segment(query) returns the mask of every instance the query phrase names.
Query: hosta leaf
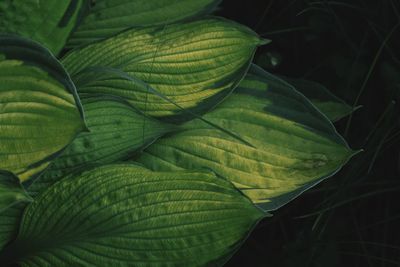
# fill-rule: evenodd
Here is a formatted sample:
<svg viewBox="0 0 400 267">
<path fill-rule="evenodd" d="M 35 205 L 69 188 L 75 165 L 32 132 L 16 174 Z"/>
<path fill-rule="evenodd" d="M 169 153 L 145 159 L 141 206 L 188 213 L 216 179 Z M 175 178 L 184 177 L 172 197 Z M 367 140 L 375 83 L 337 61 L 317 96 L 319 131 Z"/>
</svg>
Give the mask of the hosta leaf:
<svg viewBox="0 0 400 267">
<path fill-rule="evenodd" d="M 22 36 L 27 37 L 39 42 L 50 49 L 52 52 L 57 54 L 64 46 L 69 35 L 74 27 L 83 8 L 86 0 L 10 0 L 2 0 L 0 3 L 0 32 L 7 33 L 14 33 Z"/>
<path fill-rule="evenodd" d="M 332 121 L 335 122 L 342 118 L 347 116 L 352 113 L 354 109 L 339 98 L 334 95 L 326 88 L 322 85 L 318 83 L 308 80 L 298 79 L 284 78 L 284 80 L 294 86 L 297 90 L 303 94 L 323 113 Z"/>
<path fill-rule="evenodd" d="M 349 158 L 353 153 L 337 133 L 328 119 L 312 106 L 309 101 L 287 84 L 271 75 L 253 66 L 251 71 L 231 96 L 214 110 L 203 116 L 208 120 L 235 133 L 253 146 L 246 145 L 220 131 L 205 124 L 199 120 L 194 120 L 184 125 L 186 131 L 161 139 L 147 149 L 138 161 L 150 168 L 156 170 L 174 170 L 198 168 L 210 168 L 220 176 L 230 180 L 247 196 L 266 210 L 273 210 L 283 205 L 305 190 L 336 172 Z"/>
<path fill-rule="evenodd" d="M 22 203 L 22 202 L 8 208 L 0 213 L 0 255 L 2 249 L 17 236 L 19 225 L 22 219 L 22 214 L 27 203 Z"/>
<path fill-rule="evenodd" d="M 30 197 L 26 192 L 20 183 L 19 179 L 12 174 L 4 171 L 0 171 L 0 213 L 1 213 L 8 208 L 12 206 L 21 202 L 27 202 L 32 201 Z"/>
<path fill-rule="evenodd" d="M 165 133 L 175 130 L 175 128 L 171 125 L 160 122 L 143 115 L 123 100 L 109 97 L 97 97 L 82 98 L 82 103 L 85 110 L 86 121 L 90 132 L 81 133 L 49 167 L 28 189 L 32 192 L 37 192 L 47 187 L 67 174 L 81 168 L 97 164 L 106 164 L 126 159 L 131 156 L 138 150 L 150 144 Z"/>
<path fill-rule="evenodd" d="M 256 46 L 263 42 L 249 29 L 229 21 L 217 18 L 210 18 L 183 24 L 176 24 L 163 27 L 152 27 L 132 29 L 105 40 L 71 52 L 64 58 L 63 63 L 73 75 L 79 77 L 78 73 L 86 68 L 96 66 L 114 68 L 118 69 L 146 83 L 154 89 L 183 108 L 201 111 L 207 110 L 223 99 L 238 83 L 246 72 L 255 50 Z M 80 93 L 97 93 L 117 95 L 126 99 L 135 106 L 150 115 L 160 117 L 177 115 L 183 110 L 152 93 L 146 86 L 117 77 L 111 78 L 107 76 L 89 82 L 77 88 Z"/>
<path fill-rule="evenodd" d="M 55 58 L 45 49 L 27 40 L 12 37 L 0 36 L 0 169 L 9 171 L 17 175 L 22 182 L 38 173 L 48 166 L 50 160 L 70 143 L 78 133 L 86 129 L 81 109 L 74 85 L 65 71 Z"/>
<path fill-rule="evenodd" d="M 69 46 L 74 46 L 111 36 L 121 31 L 131 27 L 138 26 L 163 25 L 179 21 L 200 15 L 209 13 L 213 11 L 215 7 L 219 4 L 220 0 L 137 0 L 133 1 L 129 0 L 97 0 L 91 10 L 89 15 L 83 20 L 83 22 L 73 34 L 69 42 Z"/>
<path fill-rule="evenodd" d="M 111 165 L 91 170 L 73 178 L 64 179 L 48 189 L 26 208 L 18 236 L 14 244 L 8 247 L 0 257 L 2 263 L 11 261 L 10 254 L 18 255 L 13 260 L 24 266 L 202 266 L 215 261 L 232 253 L 243 240 L 251 229 L 264 215 L 244 196 L 227 181 L 219 178 L 209 172 L 152 172 L 136 166 L 122 165 Z"/>
</svg>

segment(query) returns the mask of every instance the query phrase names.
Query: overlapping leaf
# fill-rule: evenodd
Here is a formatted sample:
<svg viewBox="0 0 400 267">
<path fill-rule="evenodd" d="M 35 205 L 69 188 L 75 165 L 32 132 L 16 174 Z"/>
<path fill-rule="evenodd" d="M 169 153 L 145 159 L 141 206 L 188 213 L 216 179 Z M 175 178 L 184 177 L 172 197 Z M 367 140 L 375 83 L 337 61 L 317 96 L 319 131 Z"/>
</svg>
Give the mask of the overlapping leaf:
<svg viewBox="0 0 400 267">
<path fill-rule="evenodd" d="M 7 248 L 0 257 L 2 263 L 17 262 L 23 266 L 170 266 L 204 266 L 226 258 L 235 250 L 258 220 L 264 216 L 262 212 L 253 206 L 250 200 L 245 197 L 228 182 L 209 172 L 152 172 L 136 166 L 122 165 L 111 165 L 102 167 L 82 174 L 77 177 L 64 179 L 47 190 L 26 208 L 17 241 Z"/>
<path fill-rule="evenodd" d="M 322 112 L 332 121 L 335 122 L 349 115 L 354 111 L 352 107 L 347 104 L 342 100 L 334 95 L 326 88 L 322 85 L 315 82 L 301 79 L 284 78 L 284 80 L 294 86 L 297 90 L 303 94 Z"/>
<path fill-rule="evenodd" d="M 333 174 L 345 163 L 353 153 L 338 134 L 328 119 L 312 106 L 310 102 L 286 83 L 254 66 L 251 71 L 231 96 L 214 110 L 203 116 L 208 120 L 238 135 L 253 146 L 247 145 L 206 124 L 199 120 L 195 120 L 184 125 L 185 131 L 160 140 L 146 150 L 138 161 L 150 168 L 156 170 L 175 170 L 199 168 L 203 167 L 211 169 L 221 176 L 232 181 L 239 189 L 257 204 L 267 210 L 273 210 L 283 205 L 302 192 L 327 177 Z"/>
<path fill-rule="evenodd" d="M 218 103 L 235 87 L 245 74 L 257 46 L 263 43 L 252 31 L 245 27 L 223 19 L 215 18 L 210 18 L 183 24 L 175 24 L 163 27 L 149 27 L 132 29 L 105 40 L 72 52 L 65 57 L 63 62 L 71 74 L 77 76 L 88 67 L 98 66 L 118 69 L 148 84 L 134 83 L 126 79 L 117 77 L 111 78 L 107 76 L 87 82 L 78 88 L 79 93 L 97 93 L 118 95 L 126 99 L 135 106 L 153 116 L 161 117 L 179 115 L 184 108 L 201 112 L 206 110 Z M 170 99 L 173 103 L 168 102 L 153 93 L 155 91 Z M 151 91 L 148 86 L 152 87 Z"/>
<path fill-rule="evenodd" d="M 83 21 L 83 22 L 74 33 L 69 41 L 69 46 L 75 46 L 80 45 L 100 39 L 111 36 L 125 29 L 138 26 L 163 25 L 183 20 L 212 12 L 221 0 L 137 0 L 133 1 L 129 0 L 97 0 L 94 5 L 89 14 Z"/>
<path fill-rule="evenodd" d="M 0 213 L 0 251 L 10 242 L 16 238 L 18 232 L 19 226 L 22 216 L 23 211 L 26 206 L 27 202 L 21 202 L 9 208 Z"/>
<path fill-rule="evenodd" d="M 48 165 L 52 158 L 74 139 L 77 134 L 86 128 L 74 85 L 65 71 L 55 58 L 45 49 L 29 41 L 19 38 L 0 36 L 0 152 L 0 168 L 18 175 L 19 179 L 23 181 L 43 170 Z"/>
<path fill-rule="evenodd" d="M 32 200 L 20 183 L 19 179 L 12 174 L 4 171 L 0 171 L 0 213 L 1 213 L 8 208 L 19 203 L 24 202 L 28 202 Z"/>
<path fill-rule="evenodd" d="M 64 176 L 77 170 L 83 168 L 87 168 L 97 164 L 107 164 L 126 159 L 138 150 L 145 147 L 153 142 L 165 133 L 175 130 L 174 126 L 160 122 L 143 115 L 127 103 L 120 99 L 108 97 L 89 97 L 82 99 L 82 103 L 85 110 L 86 121 L 90 132 L 80 134 L 66 149 L 33 184 L 29 189 L 32 192 L 39 192 Z"/>
<path fill-rule="evenodd" d="M 27 37 L 39 42 L 49 48 L 52 52 L 57 54 L 64 46 L 69 35 L 76 24 L 82 10 L 85 6 L 86 0 L 10 0 L 2 0 L 0 3 L 0 32 L 7 33 L 13 33 Z"/>
</svg>

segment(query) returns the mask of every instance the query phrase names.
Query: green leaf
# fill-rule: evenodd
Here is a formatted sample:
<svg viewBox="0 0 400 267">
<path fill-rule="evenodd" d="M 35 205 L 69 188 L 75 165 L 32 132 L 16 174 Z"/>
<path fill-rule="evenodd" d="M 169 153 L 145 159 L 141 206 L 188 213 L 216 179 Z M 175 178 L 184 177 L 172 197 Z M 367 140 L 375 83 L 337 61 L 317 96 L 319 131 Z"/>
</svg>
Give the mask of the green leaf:
<svg viewBox="0 0 400 267">
<path fill-rule="evenodd" d="M 106 67 L 118 69 L 148 84 L 134 83 L 121 77 L 104 77 L 90 81 L 78 87 L 79 93 L 97 93 L 117 95 L 126 99 L 134 106 L 150 115 L 160 117 L 178 115 L 182 113 L 182 109 L 152 93 L 148 85 L 183 108 L 198 112 L 204 112 L 217 104 L 235 88 L 245 74 L 255 51 L 256 47 L 262 43 L 255 33 L 247 28 L 224 19 L 216 18 L 210 18 L 183 24 L 176 24 L 163 27 L 149 27 L 129 30 L 108 39 L 71 52 L 63 59 L 63 63 L 72 75 L 79 79 L 79 73 L 89 67 Z"/>
<path fill-rule="evenodd" d="M 73 140 L 78 133 L 86 129 L 81 108 L 74 85 L 61 65 L 47 50 L 28 40 L 6 36 L 0 36 L 0 156 L 0 169 L 9 171 L 17 175 L 22 182 L 37 174 L 48 166 L 49 162 Z"/>
<path fill-rule="evenodd" d="M 335 122 L 351 114 L 356 109 L 354 109 L 342 100 L 331 93 L 327 88 L 320 84 L 312 81 L 300 79 L 282 78 L 296 88 L 300 92 L 303 94 L 323 113 L 332 121 Z"/>
<path fill-rule="evenodd" d="M 27 203 L 25 202 L 21 202 L 17 204 L 8 208 L 0 213 L 0 253 L 4 247 L 10 242 L 16 238 L 18 231 L 20 222 L 22 219 L 22 215 Z"/>
<path fill-rule="evenodd" d="M 70 33 L 75 26 L 80 14 L 85 6 L 84 4 L 86 0 L 12 0 L 2 0 L 0 4 L 0 32 L 7 33 L 13 33 L 30 38 L 42 44 L 50 49 L 53 53 L 58 54 L 64 46 Z"/>
<path fill-rule="evenodd" d="M 265 215 L 227 181 L 216 177 L 212 172 L 152 172 L 137 166 L 123 165 L 111 165 L 101 167 L 72 178 L 64 179 L 48 189 L 26 208 L 17 239 L 0 256 L 0 262 L 4 263 L 17 261 L 21 266 L 184 266 L 203 266 L 232 254 L 254 226 Z"/>
<path fill-rule="evenodd" d="M 214 110 L 206 114 L 204 118 L 238 135 L 253 146 L 246 145 L 221 131 L 211 127 L 198 120 L 192 121 L 183 126 L 186 130 L 159 140 L 144 152 L 137 161 L 154 170 L 175 170 L 199 168 L 210 168 L 219 175 L 229 180 L 255 203 L 267 211 L 274 210 L 285 204 L 312 186 L 335 173 L 349 158 L 353 153 L 335 130 L 329 120 L 322 114 L 303 96 L 286 83 L 254 66 L 235 92 Z"/>
<path fill-rule="evenodd" d="M 41 191 L 60 179 L 64 176 L 77 170 L 94 165 L 111 163 L 126 159 L 133 155 L 140 149 L 142 149 L 152 143 L 158 138 L 168 132 L 176 130 L 175 126 L 164 123 L 145 116 L 121 99 L 109 97 L 96 96 L 82 99 L 82 103 L 85 110 L 86 121 L 90 132 L 82 133 L 72 142 L 58 158 L 53 161 L 49 167 L 29 188 L 29 192 L 37 192 Z"/>
<path fill-rule="evenodd" d="M 20 183 L 19 179 L 11 173 L 0 171 L 0 214 L 5 210 L 10 207 L 16 204 L 23 202 L 30 202 L 31 198 L 24 189 Z"/>
<path fill-rule="evenodd" d="M 128 0 L 97 0 L 94 5 L 89 14 L 73 34 L 68 45 L 73 47 L 91 42 L 111 36 L 131 27 L 163 25 L 185 20 L 212 12 L 221 1 L 219 0 L 138 0 L 134 1 Z"/>
</svg>

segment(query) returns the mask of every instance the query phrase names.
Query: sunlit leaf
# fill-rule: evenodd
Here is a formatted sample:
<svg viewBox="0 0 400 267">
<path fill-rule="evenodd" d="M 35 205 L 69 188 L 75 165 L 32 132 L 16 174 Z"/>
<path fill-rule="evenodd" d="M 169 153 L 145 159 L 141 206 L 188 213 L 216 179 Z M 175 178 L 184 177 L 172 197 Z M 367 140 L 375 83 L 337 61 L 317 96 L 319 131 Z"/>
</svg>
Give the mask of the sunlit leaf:
<svg viewBox="0 0 400 267">
<path fill-rule="evenodd" d="M 234 188 L 231 183 L 208 172 L 152 172 L 136 166 L 122 165 L 112 165 L 95 169 L 73 178 L 64 179 L 48 189 L 26 208 L 18 236 L 15 242 L 5 249 L 0 257 L 2 263 L 17 262 L 22 266 L 185 266 L 205 266 L 232 254 L 242 242 L 252 228 L 265 214 L 252 205 L 251 201 Z"/>
<path fill-rule="evenodd" d="M 125 79 L 116 77 L 102 77 L 78 86 L 78 92 L 83 93 L 97 93 L 117 95 L 126 99 L 136 107 L 150 115 L 161 117 L 177 115 L 182 113 L 182 109 L 152 93 L 148 85 L 183 108 L 198 112 L 205 111 L 218 103 L 235 88 L 245 74 L 252 58 L 256 47 L 264 42 L 253 32 L 245 27 L 220 18 L 212 18 L 183 24 L 176 24 L 164 27 L 151 27 L 129 30 L 108 39 L 71 52 L 62 61 L 73 76 L 79 77 L 79 73 L 89 67 L 97 66 L 115 68 L 125 72 L 143 82 L 139 83 L 134 83 Z"/>
<path fill-rule="evenodd" d="M 52 158 L 68 145 L 78 133 L 86 129 L 81 108 L 77 96 L 75 88 L 68 75 L 55 58 L 45 49 L 31 42 L 23 39 L 3 36 L 0 39 L 0 159 L 0 169 L 9 171 L 17 175 L 22 182 L 38 173 L 47 167 Z"/>
<path fill-rule="evenodd" d="M 176 127 L 166 124 L 143 115 L 123 100 L 115 98 L 98 96 L 94 97 L 83 98 L 82 103 L 85 110 L 86 121 L 90 132 L 81 133 L 65 150 L 58 158 L 54 160 L 46 171 L 29 187 L 29 191 L 36 192 L 43 190 L 64 176 L 79 169 L 94 165 L 111 163 L 126 159 L 132 156 L 140 149 L 142 149 L 152 143 L 158 138 L 168 132 L 174 131 Z"/>
<path fill-rule="evenodd" d="M 354 153 L 337 133 L 328 119 L 322 114 L 305 98 L 286 83 L 254 66 L 244 80 L 231 96 L 215 109 L 203 116 L 208 120 L 238 135 L 253 146 L 247 145 L 206 124 L 197 119 L 184 125 L 185 131 L 161 139 L 147 149 L 137 161 L 154 170 L 175 170 L 199 168 L 207 168 L 215 171 L 218 175 L 230 180 L 255 203 L 266 210 L 274 210 L 285 204 L 307 189 L 335 173 Z"/>
<path fill-rule="evenodd" d="M 187 19 L 212 12 L 221 0 L 137 0 L 133 1 L 129 0 L 96 0 L 88 15 L 74 33 L 69 41 L 69 46 L 75 46 L 80 45 L 100 39 L 111 36 L 126 29 L 131 27 L 163 25 Z"/>
<path fill-rule="evenodd" d="M 22 36 L 27 37 L 39 42 L 51 50 L 52 52 L 57 54 L 63 48 L 70 33 L 75 26 L 80 15 L 85 5 L 86 0 L 2 0 L 0 3 L 0 32 L 7 33 L 14 33 Z"/>
</svg>

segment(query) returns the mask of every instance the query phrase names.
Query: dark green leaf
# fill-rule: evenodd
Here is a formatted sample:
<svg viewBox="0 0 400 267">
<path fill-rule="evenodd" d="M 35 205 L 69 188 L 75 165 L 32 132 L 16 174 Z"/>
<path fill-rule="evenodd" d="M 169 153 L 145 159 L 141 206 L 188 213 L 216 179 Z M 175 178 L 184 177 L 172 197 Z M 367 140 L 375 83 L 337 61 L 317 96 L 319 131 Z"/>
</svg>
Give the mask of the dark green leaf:
<svg viewBox="0 0 400 267">
<path fill-rule="evenodd" d="M 342 100 L 334 95 L 326 88 L 322 85 L 318 83 L 308 80 L 298 79 L 284 78 L 284 80 L 291 84 L 297 90 L 303 94 L 323 113 L 332 121 L 335 122 L 349 115 L 354 111 L 352 107 L 347 104 Z"/>
<path fill-rule="evenodd" d="M 16 238 L 21 220 L 22 220 L 22 214 L 25 207 L 27 203 L 20 202 L 19 204 L 13 206 L 8 208 L 0 213 L 0 251 L 10 242 Z"/>
<path fill-rule="evenodd" d="M 24 189 L 20 183 L 18 178 L 12 174 L 8 172 L 0 171 L 0 213 L 1 213 L 10 207 L 21 202 L 30 202 L 31 198 Z"/>
<path fill-rule="evenodd" d="M 30 38 L 42 44 L 50 49 L 55 54 L 59 53 L 64 46 L 69 35 L 75 26 L 86 0 L 2 0 L 0 3 L 0 32 L 7 33 L 13 33 Z"/>
<path fill-rule="evenodd" d="M 23 266 L 174 266 L 205 266 L 232 254 L 242 242 L 252 228 L 264 215 L 261 211 L 254 207 L 250 201 L 232 186 L 230 182 L 219 178 L 209 172 L 152 172 L 137 166 L 123 165 L 112 165 L 98 168 L 73 178 L 64 179 L 48 189 L 26 208 L 17 240 L 7 248 L 0 257 L 2 263 L 17 262 Z"/>
</svg>

